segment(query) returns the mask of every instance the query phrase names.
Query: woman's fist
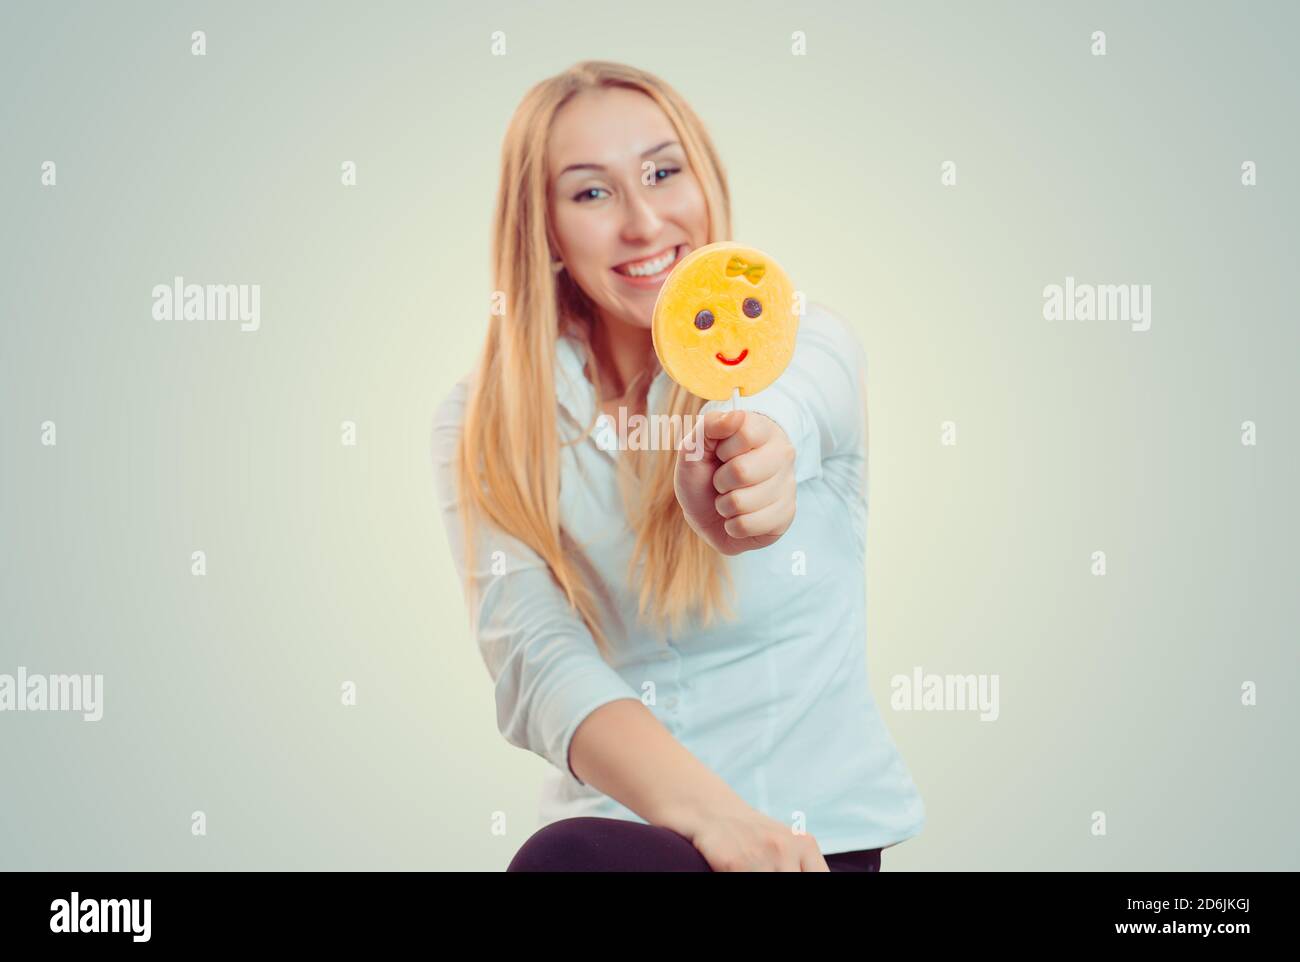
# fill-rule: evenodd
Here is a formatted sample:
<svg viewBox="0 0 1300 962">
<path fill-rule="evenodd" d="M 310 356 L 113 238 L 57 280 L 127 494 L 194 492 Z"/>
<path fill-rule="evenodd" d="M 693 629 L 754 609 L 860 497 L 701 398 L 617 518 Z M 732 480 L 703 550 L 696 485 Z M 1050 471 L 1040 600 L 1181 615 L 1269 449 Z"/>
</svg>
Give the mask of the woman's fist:
<svg viewBox="0 0 1300 962">
<path fill-rule="evenodd" d="M 687 836 L 715 872 L 829 872 L 829 867 L 816 839 L 812 835 L 793 833 L 791 828 L 755 810 L 742 810 L 732 813 L 721 813 L 707 817 Z"/>
<path fill-rule="evenodd" d="M 700 418 L 678 452 L 674 482 L 676 497 L 690 526 L 719 552 L 730 555 L 768 546 L 780 538 L 794 521 L 796 503 L 795 450 L 783 430 L 771 419 L 751 411 L 712 411 Z"/>
</svg>

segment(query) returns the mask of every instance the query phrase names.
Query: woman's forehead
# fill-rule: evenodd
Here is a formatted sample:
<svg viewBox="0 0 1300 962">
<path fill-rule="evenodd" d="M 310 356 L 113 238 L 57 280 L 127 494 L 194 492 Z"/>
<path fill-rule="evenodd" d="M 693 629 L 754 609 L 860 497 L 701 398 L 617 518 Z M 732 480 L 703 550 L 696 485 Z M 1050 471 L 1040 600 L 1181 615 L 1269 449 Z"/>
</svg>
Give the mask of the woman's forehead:
<svg viewBox="0 0 1300 962">
<path fill-rule="evenodd" d="M 622 87 L 595 91 L 585 91 L 563 106 L 554 119 L 548 140 L 549 167 L 557 176 L 571 165 L 590 164 L 611 167 L 638 163 L 644 152 L 666 141 L 678 139 L 671 123 L 657 104 L 645 94 Z"/>
</svg>

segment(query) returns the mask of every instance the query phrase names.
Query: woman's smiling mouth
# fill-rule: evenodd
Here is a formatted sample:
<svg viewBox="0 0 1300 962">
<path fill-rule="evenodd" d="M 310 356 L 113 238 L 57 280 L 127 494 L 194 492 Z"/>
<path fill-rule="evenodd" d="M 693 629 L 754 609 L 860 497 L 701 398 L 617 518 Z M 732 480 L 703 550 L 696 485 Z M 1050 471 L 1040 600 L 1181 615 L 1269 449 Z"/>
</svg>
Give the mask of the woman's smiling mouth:
<svg viewBox="0 0 1300 962">
<path fill-rule="evenodd" d="M 625 262 L 615 266 L 611 269 L 628 283 L 638 287 L 646 287 L 659 286 L 678 261 L 685 249 L 685 245 L 677 245 L 665 249 L 647 258 Z"/>
<path fill-rule="evenodd" d="M 745 359 L 748 353 L 747 347 L 737 356 L 733 359 L 729 359 L 720 352 L 716 353 L 716 358 L 722 363 L 729 366 L 738 364 Z"/>
</svg>

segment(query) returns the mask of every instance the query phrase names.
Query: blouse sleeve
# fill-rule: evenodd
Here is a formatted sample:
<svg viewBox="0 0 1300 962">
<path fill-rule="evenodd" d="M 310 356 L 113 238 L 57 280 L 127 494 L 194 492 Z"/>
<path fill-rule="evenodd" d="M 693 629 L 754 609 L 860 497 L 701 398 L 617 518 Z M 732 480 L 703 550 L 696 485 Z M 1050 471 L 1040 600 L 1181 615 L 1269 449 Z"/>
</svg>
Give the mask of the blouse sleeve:
<svg viewBox="0 0 1300 962">
<path fill-rule="evenodd" d="M 740 396 L 737 408 L 764 414 L 776 422 L 785 432 L 796 451 L 795 471 L 797 483 L 821 476 L 823 461 L 845 454 L 862 454 L 866 444 L 866 357 L 856 336 L 841 319 L 820 306 L 810 304 L 799 325 L 794 353 L 788 367 L 771 385 L 750 397 Z M 731 399 L 706 402 L 701 411 L 731 410 Z"/>
<path fill-rule="evenodd" d="M 466 571 L 464 529 L 459 510 L 456 453 L 468 392 L 468 381 L 461 380 L 440 405 L 434 420 L 432 445 L 437 494 L 450 547 L 467 598 L 471 630 L 494 685 L 499 732 L 512 744 L 540 755 L 583 785 L 569 764 L 569 747 L 578 725 L 600 705 L 623 698 L 640 699 L 638 694 L 601 655 L 587 626 L 572 607 L 539 554 L 484 519 L 476 524 L 472 571 Z"/>
</svg>

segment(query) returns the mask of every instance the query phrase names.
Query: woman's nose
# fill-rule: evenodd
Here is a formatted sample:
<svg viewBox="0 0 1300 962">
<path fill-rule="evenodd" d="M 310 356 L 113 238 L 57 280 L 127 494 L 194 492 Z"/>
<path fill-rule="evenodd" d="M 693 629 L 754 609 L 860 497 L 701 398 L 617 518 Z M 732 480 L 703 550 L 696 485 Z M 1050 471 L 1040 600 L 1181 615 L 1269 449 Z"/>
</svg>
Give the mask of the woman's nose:
<svg viewBox="0 0 1300 962">
<path fill-rule="evenodd" d="M 636 189 L 625 193 L 628 200 L 624 208 L 623 232 L 626 240 L 650 239 L 658 234 L 662 225 L 662 219 L 657 212 L 653 195 L 654 187 L 646 187 L 638 184 Z"/>
</svg>

